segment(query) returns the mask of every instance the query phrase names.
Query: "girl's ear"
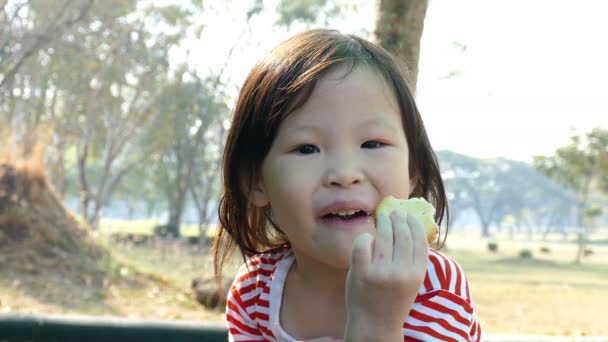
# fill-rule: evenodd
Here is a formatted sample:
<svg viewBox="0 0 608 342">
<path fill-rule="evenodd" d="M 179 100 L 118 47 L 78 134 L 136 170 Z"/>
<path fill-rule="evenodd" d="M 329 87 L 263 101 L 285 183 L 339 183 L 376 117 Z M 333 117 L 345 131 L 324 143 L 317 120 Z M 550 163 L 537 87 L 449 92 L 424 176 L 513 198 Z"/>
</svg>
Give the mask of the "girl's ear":
<svg viewBox="0 0 608 342">
<path fill-rule="evenodd" d="M 250 180 L 248 190 L 248 197 L 251 203 L 258 207 L 264 207 L 268 205 L 270 201 L 266 191 L 262 177 L 252 177 Z"/>
</svg>

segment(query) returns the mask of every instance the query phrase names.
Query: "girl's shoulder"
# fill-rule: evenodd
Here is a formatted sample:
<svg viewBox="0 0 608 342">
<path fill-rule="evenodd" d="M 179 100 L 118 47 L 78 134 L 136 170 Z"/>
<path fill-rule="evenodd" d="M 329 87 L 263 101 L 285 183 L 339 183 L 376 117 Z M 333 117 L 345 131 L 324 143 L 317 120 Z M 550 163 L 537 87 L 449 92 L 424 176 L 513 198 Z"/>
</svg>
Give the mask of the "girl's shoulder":
<svg viewBox="0 0 608 342">
<path fill-rule="evenodd" d="M 432 340 L 444 341 L 448 340 L 461 341 L 480 341 L 481 335 L 481 329 L 475 311 L 468 282 L 459 264 L 451 258 L 443 253 L 433 249 L 429 249 L 429 258 L 426 277 L 418 295 L 416 301 L 404 323 L 404 332 L 423 341 Z"/>
<path fill-rule="evenodd" d="M 255 335 L 255 339 L 272 337 L 272 333 L 268 328 L 269 322 L 270 298 L 272 283 L 272 279 L 280 279 L 280 275 L 285 272 L 283 265 L 290 261 L 289 257 L 293 255 L 289 248 L 278 248 L 261 253 L 248 258 L 237 273 L 228 293 L 226 307 L 226 315 L 231 331 L 249 332 Z M 281 263 L 282 259 L 286 262 Z"/>
<path fill-rule="evenodd" d="M 454 260 L 445 254 L 437 250 L 431 248 L 429 251 L 429 261 L 427 267 L 427 274 L 424 281 L 423 291 L 427 293 L 442 290 L 453 294 L 461 298 L 468 303 L 472 302 L 468 282 L 464 272 L 459 264 Z"/>
<path fill-rule="evenodd" d="M 264 287 L 273 274 L 279 261 L 280 261 L 291 255 L 291 249 L 284 247 L 280 247 L 278 248 L 272 249 L 248 258 L 244 264 L 239 269 L 234 279 L 233 287 L 240 288 L 244 287 L 251 288 L 252 286 L 258 288 Z"/>
</svg>

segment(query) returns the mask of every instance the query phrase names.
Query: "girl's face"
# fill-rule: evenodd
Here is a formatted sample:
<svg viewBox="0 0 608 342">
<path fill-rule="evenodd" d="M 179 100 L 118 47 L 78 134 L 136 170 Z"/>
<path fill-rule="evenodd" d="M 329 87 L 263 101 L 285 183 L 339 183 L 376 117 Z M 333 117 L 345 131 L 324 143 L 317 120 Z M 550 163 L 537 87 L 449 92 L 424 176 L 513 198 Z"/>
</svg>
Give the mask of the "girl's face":
<svg viewBox="0 0 608 342">
<path fill-rule="evenodd" d="M 261 207 L 270 205 L 273 218 L 290 242 L 297 260 L 308 260 L 341 269 L 349 269 L 352 244 L 355 237 L 364 232 L 375 233 L 374 211 L 382 198 L 389 195 L 407 199 L 416 181 L 408 173 L 408 148 L 397 103 L 393 92 L 382 78 L 369 67 L 359 66 L 346 76 L 347 66 L 338 66 L 320 78 L 307 102 L 286 118 L 281 124 L 268 154 L 262 163 L 261 177 L 252 189 L 251 198 L 254 204 Z"/>
</svg>

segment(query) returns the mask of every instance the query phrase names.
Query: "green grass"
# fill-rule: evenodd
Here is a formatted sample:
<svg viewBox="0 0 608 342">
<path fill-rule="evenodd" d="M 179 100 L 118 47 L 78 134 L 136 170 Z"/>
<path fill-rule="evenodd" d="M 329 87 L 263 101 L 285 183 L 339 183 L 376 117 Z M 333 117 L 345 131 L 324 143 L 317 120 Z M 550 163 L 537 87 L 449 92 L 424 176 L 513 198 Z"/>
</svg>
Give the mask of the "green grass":
<svg viewBox="0 0 608 342">
<path fill-rule="evenodd" d="M 121 234 L 129 234 L 150 236 L 154 234 L 153 229 L 156 226 L 164 223 L 156 220 L 128 220 L 104 218 L 100 220 L 100 232 L 102 235 Z M 199 229 L 197 224 L 180 224 L 180 232 L 182 236 L 189 237 L 199 236 Z M 206 230 L 207 236 L 210 237 L 215 233 L 216 225 L 207 225 Z"/>
<path fill-rule="evenodd" d="M 179 287 L 189 288 L 193 278 L 198 276 L 205 275 L 211 276 L 213 272 L 212 258 L 208 250 L 199 250 L 195 247 L 191 247 L 176 243 L 151 243 L 143 246 L 138 246 L 127 244 L 115 244 L 112 248 L 112 252 L 121 259 L 126 260 L 131 264 L 136 266 L 139 271 L 153 274 L 170 279 L 176 283 Z"/>
</svg>

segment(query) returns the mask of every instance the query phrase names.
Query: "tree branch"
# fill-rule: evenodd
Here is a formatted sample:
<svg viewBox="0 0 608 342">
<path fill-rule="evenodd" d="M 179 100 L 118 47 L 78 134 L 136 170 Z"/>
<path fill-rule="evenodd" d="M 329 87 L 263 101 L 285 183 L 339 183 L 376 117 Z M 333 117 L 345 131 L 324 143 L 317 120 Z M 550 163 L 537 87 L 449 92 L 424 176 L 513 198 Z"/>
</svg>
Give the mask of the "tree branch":
<svg viewBox="0 0 608 342">
<path fill-rule="evenodd" d="M 54 25 L 49 25 L 44 32 L 38 35 L 35 39 L 33 44 L 25 52 L 17 62 L 5 75 L 0 84 L 0 89 L 9 84 L 15 75 L 26 61 L 35 53 L 41 49 L 44 45 L 49 43 L 62 33 L 84 18 L 92 6 L 94 0 L 89 0 L 83 7 L 78 16 L 71 20 L 67 20 L 62 24 L 52 27 Z M 61 17 L 68 7 L 74 0 L 70 0 L 65 2 L 57 17 L 52 22 L 56 21 Z"/>
</svg>

